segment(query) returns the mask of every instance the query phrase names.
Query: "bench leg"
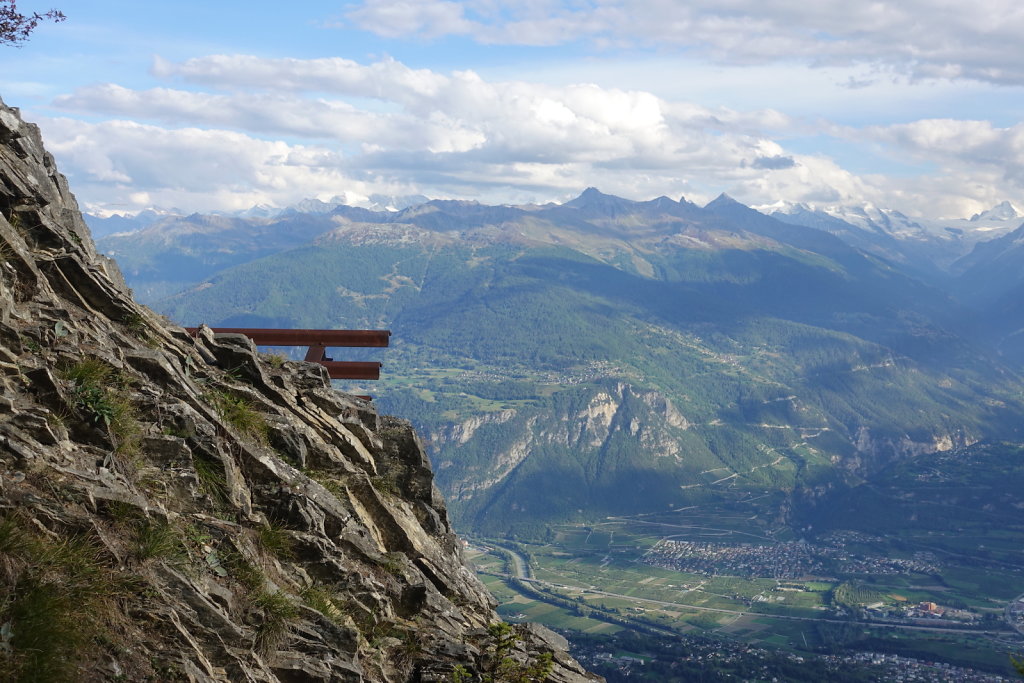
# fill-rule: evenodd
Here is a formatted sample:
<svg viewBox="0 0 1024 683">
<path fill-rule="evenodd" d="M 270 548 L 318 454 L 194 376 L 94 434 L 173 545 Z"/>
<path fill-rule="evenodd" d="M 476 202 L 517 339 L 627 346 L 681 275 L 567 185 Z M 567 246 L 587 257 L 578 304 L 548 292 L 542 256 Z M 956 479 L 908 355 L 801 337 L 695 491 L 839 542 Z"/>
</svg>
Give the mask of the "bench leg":
<svg viewBox="0 0 1024 683">
<path fill-rule="evenodd" d="M 304 359 L 307 362 L 311 362 L 320 363 L 324 361 L 331 361 L 333 359 L 326 356 L 324 346 L 309 346 Z"/>
</svg>

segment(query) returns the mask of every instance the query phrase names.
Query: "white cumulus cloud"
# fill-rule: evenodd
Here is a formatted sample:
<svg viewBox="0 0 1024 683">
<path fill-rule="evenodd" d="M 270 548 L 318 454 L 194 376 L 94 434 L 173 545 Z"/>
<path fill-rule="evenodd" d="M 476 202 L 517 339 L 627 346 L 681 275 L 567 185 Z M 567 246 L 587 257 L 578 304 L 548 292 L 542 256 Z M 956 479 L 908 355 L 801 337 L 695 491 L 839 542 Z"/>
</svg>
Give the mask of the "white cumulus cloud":
<svg viewBox="0 0 1024 683">
<path fill-rule="evenodd" d="M 767 61 L 798 61 L 814 65 L 870 63 L 917 78 L 970 79 L 1010 84 L 1024 84 L 1024 63 L 1020 58 L 1019 37 L 1024 31 L 1024 6 L 1012 0 L 875 0 L 871 2 L 820 0 L 811 3 L 794 0 L 572 0 L 473 0 L 457 3 L 440 0 L 366 0 L 351 7 L 346 15 L 351 24 L 387 37 L 413 36 L 428 39 L 449 35 L 465 35 L 482 43 L 520 45 L 558 45 L 586 39 L 597 45 L 675 48 L 694 51 L 716 62 L 758 64 Z"/>
<path fill-rule="evenodd" d="M 76 190 L 94 204 L 106 193 L 134 205 L 133 193 L 147 193 L 154 203 L 192 208 L 238 208 L 258 203 L 284 205 L 311 196 L 357 192 L 419 193 L 497 202 L 563 198 L 591 185 L 632 198 L 682 194 L 699 201 L 724 191 L 749 204 L 766 204 L 777 200 L 854 203 L 865 200 L 921 214 L 936 206 L 965 206 L 981 199 L 976 189 L 955 191 L 956 181 L 966 186 L 971 176 L 995 178 L 988 193 L 1013 198 L 1022 194 L 1022 137 L 1019 128 L 996 128 L 986 121 L 924 120 L 909 124 L 855 128 L 799 121 L 773 109 L 742 111 L 667 100 L 650 92 L 579 83 L 561 86 L 517 80 L 487 80 L 475 72 L 414 69 L 391 58 L 365 64 L 345 59 L 275 59 L 241 55 L 211 55 L 176 63 L 157 59 L 152 71 L 171 84 L 139 90 L 115 84 L 88 85 L 54 100 L 63 110 L 114 119 L 92 124 L 59 117 L 43 123 L 55 154 L 75 177 Z M 929 177 L 895 179 L 881 175 L 856 175 L 826 156 L 787 149 L 786 137 L 809 133 L 845 138 L 940 169 Z"/>
<path fill-rule="evenodd" d="M 186 210 L 238 210 L 265 203 L 283 205 L 311 196 L 330 196 L 346 189 L 365 194 L 373 192 L 406 193 L 409 187 L 364 176 L 354 177 L 345 172 L 342 158 L 328 148 L 262 140 L 234 131 L 192 128 L 171 129 L 122 120 L 92 123 L 63 118 L 39 120 L 49 150 L 60 159 L 62 170 L 69 176 L 77 196 L 85 205 L 110 210 L 137 210 L 149 206 L 180 207 Z"/>
</svg>

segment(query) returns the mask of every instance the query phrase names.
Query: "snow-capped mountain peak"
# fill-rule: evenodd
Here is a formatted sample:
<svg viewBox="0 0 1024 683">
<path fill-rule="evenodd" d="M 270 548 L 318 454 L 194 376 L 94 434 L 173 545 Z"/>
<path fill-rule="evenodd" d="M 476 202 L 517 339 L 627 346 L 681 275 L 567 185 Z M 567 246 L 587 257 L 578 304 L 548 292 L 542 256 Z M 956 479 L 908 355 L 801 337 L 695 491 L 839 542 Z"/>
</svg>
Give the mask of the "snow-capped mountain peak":
<svg viewBox="0 0 1024 683">
<path fill-rule="evenodd" d="M 1009 201 L 1003 201 L 992 208 L 982 212 L 975 214 L 969 219 L 971 222 L 988 221 L 1001 221 L 1012 220 L 1024 217 L 1021 211 Z"/>
</svg>

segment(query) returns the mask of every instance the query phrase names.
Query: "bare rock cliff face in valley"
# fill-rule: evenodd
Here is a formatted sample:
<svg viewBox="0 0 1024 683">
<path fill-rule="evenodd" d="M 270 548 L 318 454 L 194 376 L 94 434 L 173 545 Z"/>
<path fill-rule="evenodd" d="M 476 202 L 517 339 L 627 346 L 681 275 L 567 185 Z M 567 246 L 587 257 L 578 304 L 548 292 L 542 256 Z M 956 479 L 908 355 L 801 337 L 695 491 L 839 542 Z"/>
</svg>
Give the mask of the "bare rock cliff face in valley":
<svg viewBox="0 0 1024 683">
<path fill-rule="evenodd" d="M 133 301 L 114 265 L 97 255 L 67 184 L 42 146 L 38 130 L 0 102 L 0 535 L 0 670 L 15 680 L 372 681 L 526 680 L 593 681 L 565 652 L 565 640 L 541 627 L 513 627 L 512 637 L 496 638 L 494 600 L 461 560 L 460 548 L 418 439 L 407 422 L 379 415 L 364 401 L 332 391 L 322 368 L 308 363 L 267 362 L 245 337 L 215 336 L 206 329 L 195 340 Z"/>
<path fill-rule="evenodd" d="M 684 457 L 676 435 L 692 426 L 689 420 L 660 392 L 622 382 L 611 382 L 606 387 L 594 390 L 581 406 L 570 407 L 543 416 L 538 409 L 531 412 L 509 409 L 472 417 L 437 428 L 428 434 L 430 442 L 439 450 L 455 450 L 466 445 L 488 427 L 511 425 L 510 438 L 496 443 L 488 453 L 494 456 L 488 463 L 468 467 L 457 479 L 449 474 L 447 482 L 452 500 L 466 500 L 501 484 L 533 453 L 548 446 L 564 447 L 579 453 L 597 453 L 623 434 L 634 440 L 643 453 L 656 459 L 670 458 L 678 464 Z M 453 460 L 441 460 L 439 471 L 454 466 Z"/>
</svg>

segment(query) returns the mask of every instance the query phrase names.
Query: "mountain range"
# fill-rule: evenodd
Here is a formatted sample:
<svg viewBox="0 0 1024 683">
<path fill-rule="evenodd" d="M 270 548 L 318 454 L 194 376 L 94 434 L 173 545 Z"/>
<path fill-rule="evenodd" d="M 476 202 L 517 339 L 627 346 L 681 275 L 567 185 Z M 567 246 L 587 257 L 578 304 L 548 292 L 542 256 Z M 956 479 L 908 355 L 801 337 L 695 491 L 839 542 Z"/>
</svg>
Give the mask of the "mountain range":
<svg viewBox="0 0 1024 683">
<path fill-rule="evenodd" d="M 1018 439 L 1024 392 L 1017 332 L 1024 324 L 1016 292 L 1024 285 L 1017 212 L 1008 204 L 969 220 L 926 226 L 890 210 L 831 211 L 779 206 L 766 216 L 723 195 L 705 206 L 663 197 L 640 203 L 590 189 L 563 205 L 497 206 L 449 200 L 422 201 L 396 211 L 338 205 L 259 216 L 165 216 L 135 230 L 102 236 L 98 247 L 116 259 L 140 298 L 179 323 L 217 326 L 391 328 L 394 346 L 383 353 L 386 380 L 369 388 L 383 409 L 413 419 L 429 437 L 429 447 L 457 525 L 466 530 L 539 534 L 549 523 L 664 510 L 699 500 L 769 496 L 780 520 L 835 491 L 865 480 L 894 460 L 991 439 Z"/>
</svg>

